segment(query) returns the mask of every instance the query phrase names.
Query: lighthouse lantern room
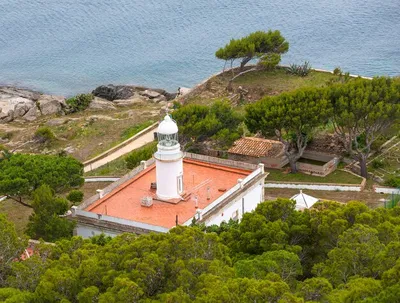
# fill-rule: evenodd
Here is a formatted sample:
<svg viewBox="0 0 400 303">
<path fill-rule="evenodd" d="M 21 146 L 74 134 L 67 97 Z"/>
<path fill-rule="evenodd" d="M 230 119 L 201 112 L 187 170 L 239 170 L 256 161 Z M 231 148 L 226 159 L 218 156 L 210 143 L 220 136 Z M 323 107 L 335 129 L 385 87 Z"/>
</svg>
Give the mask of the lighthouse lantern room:
<svg viewBox="0 0 400 303">
<path fill-rule="evenodd" d="M 180 148 L 180 145 L 178 141 L 178 127 L 175 121 L 167 114 L 159 125 L 158 127 L 157 134 L 158 140 L 157 151 L 154 155 L 156 162 L 156 169 L 157 197 L 162 200 L 167 200 L 181 198 L 181 194 L 183 193 L 183 154 Z"/>
</svg>

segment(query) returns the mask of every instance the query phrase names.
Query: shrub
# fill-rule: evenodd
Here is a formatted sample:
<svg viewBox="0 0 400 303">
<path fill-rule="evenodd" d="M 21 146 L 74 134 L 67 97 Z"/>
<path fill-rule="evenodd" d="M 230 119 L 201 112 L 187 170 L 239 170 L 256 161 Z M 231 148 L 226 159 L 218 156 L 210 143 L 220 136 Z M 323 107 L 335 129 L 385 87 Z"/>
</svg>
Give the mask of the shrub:
<svg viewBox="0 0 400 303">
<path fill-rule="evenodd" d="M 70 191 L 66 198 L 75 205 L 76 204 L 82 202 L 84 195 L 84 193 L 82 191 L 78 190 L 74 190 Z"/>
<path fill-rule="evenodd" d="M 66 102 L 69 107 L 69 112 L 72 113 L 82 111 L 86 109 L 90 104 L 94 97 L 92 94 L 80 94 L 76 96 L 68 99 L 67 98 Z"/>
<path fill-rule="evenodd" d="M 371 164 L 372 168 L 377 169 L 382 168 L 386 166 L 386 163 L 384 159 L 374 159 Z"/>
<path fill-rule="evenodd" d="M 55 140 L 55 136 L 53 132 L 49 127 L 45 126 L 44 126 L 37 129 L 34 135 L 34 140 L 38 141 L 40 143 L 47 143 L 51 142 Z"/>
<path fill-rule="evenodd" d="M 342 75 L 342 71 L 340 67 L 336 67 L 333 71 L 333 74 L 336 75 Z"/>
<path fill-rule="evenodd" d="M 153 154 L 156 150 L 157 142 L 151 142 L 140 148 L 131 152 L 125 159 L 126 165 L 128 169 L 132 169 L 138 166 L 142 160 L 146 160 L 152 157 Z"/>
<path fill-rule="evenodd" d="M 384 183 L 386 186 L 393 187 L 400 187 L 400 176 L 392 176 L 394 177 L 390 177 L 386 179 Z"/>
<path fill-rule="evenodd" d="M 287 72 L 291 74 L 303 77 L 307 76 L 310 72 L 311 70 L 311 66 L 307 60 L 304 64 L 300 65 L 294 64 L 292 64 L 287 68 Z"/>
</svg>

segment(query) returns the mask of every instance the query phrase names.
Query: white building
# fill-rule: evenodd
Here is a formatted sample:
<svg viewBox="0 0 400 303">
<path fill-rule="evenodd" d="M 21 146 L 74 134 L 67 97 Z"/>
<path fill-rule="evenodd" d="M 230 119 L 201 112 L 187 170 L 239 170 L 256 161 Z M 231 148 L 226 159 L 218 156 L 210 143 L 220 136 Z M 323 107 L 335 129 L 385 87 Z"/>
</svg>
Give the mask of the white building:
<svg viewBox="0 0 400 303">
<path fill-rule="evenodd" d="M 218 224 L 224 221 L 239 220 L 245 212 L 253 211 L 257 205 L 264 200 L 264 181 L 267 175 L 262 164 L 252 164 L 182 152 L 178 140 L 178 127 L 168 114 L 159 125 L 157 151 L 152 159 L 142 162 L 140 166 L 84 202 L 79 206 L 72 209 L 71 219 L 76 220 L 75 234 L 86 238 L 102 233 L 109 235 L 115 235 L 124 232 L 133 232 L 138 234 L 152 232 L 166 232 L 171 228 L 177 225 L 190 225 L 194 217 L 207 225 Z"/>
</svg>

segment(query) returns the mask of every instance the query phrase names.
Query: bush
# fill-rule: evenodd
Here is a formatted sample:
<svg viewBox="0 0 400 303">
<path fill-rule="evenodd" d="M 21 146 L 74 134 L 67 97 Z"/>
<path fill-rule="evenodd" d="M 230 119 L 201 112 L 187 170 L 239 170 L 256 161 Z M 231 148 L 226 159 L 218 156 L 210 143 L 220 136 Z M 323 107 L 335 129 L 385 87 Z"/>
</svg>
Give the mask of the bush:
<svg viewBox="0 0 400 303">
<path fill-rule="evenodd" d="M 387 163 L 386 162 L 384 159 L 374 159 L 371 163 L 372 168 L 376 169 L 383 168 L 385 167 Z"/>
<path fill-rule="evenodd" d="M 84 195 L 84 193 L 82 191 L 78 190 L 72 190 L 67 196 L 66 198 L 75 205 L 76 204 L 82 202 Z"/>
<path fill-rule="evenodd" d="M 390 177 L 385 180 L 384 185 L 391 187 L 400 187 L 400 176 L 392 176 L 394 177 Z"/>
<path fill-rule="evenodd" d="M 55 136 L 52 130 L 48 127 L 45 126 L 43 127 L 38 128 L 34 135 L 34 140 L 36 140 L 40 143 L 47 143 L 51 142 L 55 140 Z"/>
<path fill-rule="evenodd" d="M 72 113 L 82 111 L 86 109 L 90 104 L 94 97 L 92 94 L 80 94 L 76 96 L 68 99 L 67 98 L 66 102 L 69 107 L 69 113 Z"/>
<path fill-rule="evenodd" d="M 304 64 L 300 65 L 294 64 L 292 64 L 287 68 L 287 72 L 291 74 L 303 77 L 307 76 L 310 72 L 311 70 L 311 66 L 307 60 Z"/>
<path fill-rule="evenodd" d="M 151 142 L 140 148 L 131 152 L 125 159 L 126 165 L 128 169 L 132 169 L 136 167 L 140 164 L 141 161 L 146 160 L 147 160 L 152 157 L 153 154 L 156 150 L 157 142 Z"/>
</svg>

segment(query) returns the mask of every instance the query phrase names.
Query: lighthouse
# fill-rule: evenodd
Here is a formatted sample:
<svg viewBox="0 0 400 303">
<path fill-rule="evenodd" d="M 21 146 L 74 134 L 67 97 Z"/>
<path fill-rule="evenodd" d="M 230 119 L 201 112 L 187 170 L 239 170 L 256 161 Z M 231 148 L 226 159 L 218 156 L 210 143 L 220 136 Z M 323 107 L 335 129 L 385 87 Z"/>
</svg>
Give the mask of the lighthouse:
<svg viewBox="0 0 400 303">
<path fill-rule="evenodd" d="M 157 134 L 158 140 L 157 151 L 154 155 L 156 162 L 156 178 L 157 190 L 156 194 L 159 199 L 163 200 L 167 200 L 181 198 L 181 194 L 183 193 L 183 156 L 178 139 L 178 127 L 175 121 L 167 114 L 159 125 L 158 127 Z"/>
</svg>

